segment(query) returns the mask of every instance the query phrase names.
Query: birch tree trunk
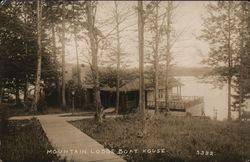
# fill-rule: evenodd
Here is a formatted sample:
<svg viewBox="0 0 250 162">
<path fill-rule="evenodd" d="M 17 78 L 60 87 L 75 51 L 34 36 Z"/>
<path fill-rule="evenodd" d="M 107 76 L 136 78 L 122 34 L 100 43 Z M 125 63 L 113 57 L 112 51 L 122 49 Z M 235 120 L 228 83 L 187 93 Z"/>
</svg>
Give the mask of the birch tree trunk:
<svg viewBox="0 0 250 162">
<path fill-rule="evenodd" d="M 91 50 L 92 60 L 92 72 L 94 87 L 94 92 L 95 104 L 97 121 L 101 123 L 102 123 L 103 113 L 103 108 L 101 104 L 99 79 L 98 62 L 98 45 L 97 34 L 95 31 L 95 21 L 94 17 L 93 8 L 91 1 L 86 1 L 87 11 L 88 30 L 88 34 L 90 41 Z"/>
<path fill-rule="evenodd" d="M 120 86 L 120 61 L 121 53 L 120 36 L 120 28 L 118 8 L 118 4 L 117 1 L 114 1 L 115 5 L 115 20 L 117 28 L 116 29 L 116 35 L 117 51 L 117 65 L 116 78 L 117 76 L 116 81 L 116 109 L 115 107 L 116 114 L 118 114 L 119 108 L 119 104 L 120 92 L 120 88 L 119 90 Z"/>
<path fill-rule="evenodd" d="M 170 39 L 171 27 L 171 22 L 172 16 L 171 18 L 172 3 L 173 2 L 169 1 L 167 3 L 167 27 L 166 25 L 167 31 L 167 38 L 166 53 L 166 57 L 165 74 L 165 105 L 168 112 L 169 110 L 168 103 L 169 99 L 168 88 L 169 84 L 168 86 L 169 78 L 169 69 L 170 71 L 169 67 L 171 55 L 170 50 L 171 46 L 170 48 L 171 37 Z"/>
<path fill-rule="evenodd" d="M 37 112 L 37 106 L 40 96 L 40 89 L 41 71 L 41 66 L 42 60 L 41 47 L 42 49 L 41 42 L 41 32 L 42 14 L 42 2 L 41 0 L 37 0 L 37 32 L 37 42 L 38 46 L 37 55 L 37 66 L 36 77 L 35 88 L 34 95 L 34 99 L 32 103 L 31 111 Z"/>
<path fill-rule="evenodd" d="M 143 3 L 142 1 L 138 1 L 138 37 L 139 55 L 139 87 L 140 91 L 139 98 L 139 110 L 141 115 L 142 121 L 142 131 L 144 135 L 146 133 L 146 129 L 145 112 L 145 93 L 144 76 L 144 20 L 143 7 Z"/>
<path fill-rule="evenodd" d="M 155 74 L 154 79 L 155 83 L 154 81 L 154 88 L 155 94 L 154 92 L 155 109 L 155 114 L 158 115 L 159 113 L 159 106 L 158 102 L 159 90 L 159 30 L 158 25 L 159 27 L 158 22 L 158 9 L 159 7 L 157 1 L 156 3 L 156 8 L 155 6 L 156 11 L 155 20 L 155 41 L 154 58 Z"/>
</svg>

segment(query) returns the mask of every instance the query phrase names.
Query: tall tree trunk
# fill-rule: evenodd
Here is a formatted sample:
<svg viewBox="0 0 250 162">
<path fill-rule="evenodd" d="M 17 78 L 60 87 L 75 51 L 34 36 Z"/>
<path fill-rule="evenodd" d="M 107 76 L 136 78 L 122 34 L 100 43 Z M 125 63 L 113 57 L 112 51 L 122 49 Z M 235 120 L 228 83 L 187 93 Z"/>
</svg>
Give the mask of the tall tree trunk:
<svg viewBox="0 0 250 162">
<path fill-rule="evenodd" d="M 242 112 L 242 98 L 243 98 L 243 94 L 242 94 L 242 86 L 240 85 L 240 88 L 239 91 L 240 91 L 240 94 L 239 94 L 239 110 L 238 110 L 238 113 L 239 113 L 239 118 L 241 122 L 241 115 L 242 113 L 241 112 Z M 241 84 L 241 83 L 240 83 Z"/>
<path fill-rule="evenodd" d="M 15 93 L 16 101 L 16 105 L 20 105 L 21 101 L 20 103 L 20 88 L 19 81 L 20 80 L 16 79 Z"/>
<path fill-rule="evenodd" d="M 74 26 L 74 36 L 75 50 L 76 57 L 77 69 L 77 84 L 79 88 L 81 84 L 81 76 L 80 72 L 79 59 L 78 49 L 77 36 L 76 29 Z"/>
<path fill-rule="evenodd" d="M 239 111 L 238 109 L 239 115 L 239 119 L 241 122 L 242 110 L 243 95 L 243 80 L 244 80 L 243 76 L 245 72 L 245 69 L 243 61 L 244 57 L 242 56 L 248 52 L 246 51 L 245 50 L 245 43 L 244 41 L 246 40 L 245 33 L 246 29 L 246 25 L 245 23 L 247 22 L 246 17 L 246 12 L 245 14 L 246 8 L 244 7 L 246 7 L 244 2 L 241 2 L 241 7 L 242 11 L 241 12 L 241 24 L 240 39 L 240 60 L 239 79 Z"/>
<path fill-rule="evenodd" d="M 2 85 L 2 81 L 0 77 L 0 105 L 2 103 L 3 89 Z"/>
<path fill-rule="evenodd" d="M 87 9 L 88 30 L 88 35 L 90 40 L 92 59 L 92 71 L 94 86 L 95 105 L 96 111 L 96 115 L 98 122 L 102 123 L 103 113 L 103 108 L 101 104 L 100 91 L 99 79 L 98 62 L 98 43 L 97 36 L 94 30 L 95 30 L 95 25 L 94 18 L 93 7 L 91 3 L 91 1 L 86 1 Z"/>
<path fill-rule="evenodd" d="M 154 84 L 154 89 L 155 93 L 154 93 L 155 109 L 155 114 L 158 115 L 159 113 L 159 106 L 158 102 L 159 92 L 159 53 L 158 55 L 159 47 L 159 36 L 158 19 L 158 11 L 159 5 L 158 7 L 158 2 L 156 2 L 156 8 L 155 6 L 156 11 L 155 24 L 155 50 L 154 48 L 155 64 L 154 62 L 155 67 Z"/>
<path fill-rule="evenodd" d="M 28 74 L 26 74 L 25 77 L 25 81 L 24 94 L 24 102 L 27 102 L 28 94 L 29 83 L 28 80 Z"/>
<path fill-rule="evenodd" d="M 244 52 L 243 37 L 244 37 L 242 33 L 242 30 L 240 34 L 241 35 L 240 46 L 241 46 L 240 49 L 241 47 L 240 54 L 240 63 L 239 67 L 240 65 L 239 70 L 239 107 L 238 111 L 239 115 L 239 119 L 241 122 L 241 112 L 242 108 L 243 92 L 243 87 L 242 89 L 243 85 L 242 86 L 243 82 L 243 68 L 244 68 L 242 64 L 243 56 L 242 56 Z"/>
<path fill-rule="evenodd" d="M 29 86 L 28 88 L 29 84 L 29 76 L 26 72 L 25 76 L 25 80 L 24 95 L 24 103 L 28 102 L 27 101 L 28 91 Z M 25 16 L 24 14 L 24 18 L 25 30 L 27 30 L 26 26 L 27 28 L 27 14 L 28 13 L 24 12 Z M 25 40 L 25 55 L 28 56 L 28 44 L 27 40 Z M 27 38 L 26 33 L 25 35 L 25 39 L 28 39 Z M 27 5 L 26 3 L 23 5 Z"/>
<path fill-rule="evenodd" d="M 117 65 L 116 78 L 117 76 L 116 81 L 116 110 L 115 108 L 116 114 L 118 114 L 119 108 L 119 104 L 120 100 L 119 102 L 120 94 L 120 57 L 121 53 L 120 40 L 120 31 L 119 20 L 118 5 L 117 1 L 114 1 L 115 5 L 115 19 L 117 28 L 116 29 L 116 34 L 117 50 Z"/>
<path fill-rule="evenodd" d="M 145 93 L 144 76 L 144 24 L 143 3 L 142 1 L 138 1 L 138 34 L 139 42 L 138 40 L 139 52 L 139 91 L 140 89 L 139 96 L 139 109 L 141 114 L 142 122 L 142 131 L 144 135 L 146 132 L 146 128 L 145 111 Z"/>
<path fill-rule="evenodd" d="M 169 67 L 171 56 L 170 50 L 171 46 L 170 43 L 171 39 L 170 41 L 171 25 L 171 21 L 172 17 L 171 19 L 172 2 L 170 1 L 168 1 L 167 4 L 167 38 L 166 57 L 165 78 L 165 105 L 168 112 L 169 110 L 168 104 L 169 100 L 168 84 L 169 80 L 169 72 L 170 68 Z"/>
<path fill-rule="evenodd" d="M 231 88 L 232 72 L 232 61 L 231 44 L 231 3 L 232 2 L 228 1 L 229 4 L 228 9 L 228 67 L 229 71 L 228 78 L 228 119 L 230 122 L 231 118 Z"/>
<path fill-rule="evenodd" d="M 3 90 L 3 86 L 2 77 L 0 73 L 0 105 L 2 102 Z M 0 69 L 2 69 L 1 66 L 0 64 Z"/>
<path fill-rule="evenodd" d="M 231 79 L 232 79 L 230 75 L 228 78 L 228 120 L 231 121 Z"/>
<path fill-rule="evenodd" d="M 54 60 L 55 65 L 57 61 L 56 62 L 57 58 L 56 42 L 56 38 L 55 25 L 56 24 L 52 23 L 52 29 L 51 27 L 52 31 L 52 48 Z M 57 90 L 57 94 L 58 94 L 57 98 L 58 102 L 57 103 L 61 106 L 62 106 L 61 103 L 61 97 L 62 99 L 61 95 L 61 91 L 60 80 L 60 75 L 58 72 L 57 77 L 56 84 Z"/>
<path fill-rule="evenodd" d="M 89 108 L 87 107 L 89 102 L 88 101 L 88 95 L 87 97 L 88 94 L 86 84 L 84 80 L 83 85 L 84 98 L 84 102 L 83 106 L 84 104 L 84 109 L 86 110 Z"/>
<path fill-rule="evenodd" d="M 82 101 L 81 99 L 82 95 L 81 91 L 82 93 L 81 84 L 81 76 L 80 71 L 79 60 L 78 47 L 77 38 L 77 34 L 76 27 L 74 27 L 74 35 L 75 51 L 76 56 L 77 70 L 77 81 L 78 93 L 79 91 L 78 96 L 78 102 L 79 106 L 78 104 L 79 107 L 82 106 Z"/>
<path fill-rule="evenodd" d="M 37 55 L 37 64 L 36 79 L 34 95 L 34 99 L 32 105 L 32 111 L 37 111 L 37 104 L 39 100 L 40 96 L 40 88 L 41 72 L 42 57 L 41 48 L 41 33 L 42 9 L 42 4 L 41 0 L 37 0 L 37 32 L 37 42 L 38 46 Z"/>
<path fill-rule="evenodd" d="M 66 103 L 65 88 L 65 83 L 66 85 L 65 80 L 65 21 L 64 23 L 65 19 L 66 18 L 63 18 L 62 23 L 62 36 L 61 40 L 62 46 L 62 87 L 61 92 L 62 96 L 60 97 L 62 97 L 61 102 L 62 100 L 62 108 L 65 109 L 66 109 Z M 63 4 L 63 11 L 65 8 L 65 4 Z"/>
</svg>

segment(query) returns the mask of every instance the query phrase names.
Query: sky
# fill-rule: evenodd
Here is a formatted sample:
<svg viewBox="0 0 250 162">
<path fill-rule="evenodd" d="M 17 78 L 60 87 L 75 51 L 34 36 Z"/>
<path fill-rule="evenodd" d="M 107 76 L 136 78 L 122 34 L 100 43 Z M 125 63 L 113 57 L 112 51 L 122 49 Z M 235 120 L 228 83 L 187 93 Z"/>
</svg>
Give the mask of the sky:
<svg viewBox="0 0 250 162">
<path fill-rule="evenodd" d="M 201 66 L 201 64 L 200 63 L 203 57 L 201 56 L 207 54 L 208 45 L 204 42 L 196 38 L 201 34 L 202 24 L 202 16 L 206 14 L 206 10 L 205 5 L 208 2 L 202 1 L 182 1 L 178 3 L 180 3 L 180 7 L 178 9 L 178 13 L 176 16 L 176 22 L 174 25 L 178 32 L 179 31 L 184 29 L 182 28 L 186 28 L 185 32 L 178 42 L 176 44 L 174 51 L 176 51 L 177 55 L 175 59 L 178 65 L 189 66 Z M 181 49 L 181 51 L 180 52 L 176 49 Z"/>
<path fill-rule="evenodd" d="M 184 32 L 174 45 L 172 49 L 172 54 L 174 57 L 174 63 L 179 66 L 196 67 L 202 66 L 201 61 L 207 54 L 208 49 L 208 45 L 204 42 L 197 39 L 197 35 L 198 37 L 202 28 L 202 16 L 206 14 L 205 4 L 209 2 L 203 1 L 174 1 L 175 5 L 179 5 L 178 6 L 175 11 L 173 18 L 173 27 L 176 33 Z M 121 11 L 126 13 L 127 9 L 131 14 L 135 14 L 131 16 L 120 27 L 131 26 L 121 33 L 122 37 L 122 48 L 126 55 L 124 61 L 131 67 L 138 67 L 138 46 L 137 39 L 138 35 L 137 30 L 137 16 L 135 6 L 136 8 L 137 2 L 135 1 L 119 1 Z M 107 24 L 102 26 L 103 33 L 109 33 L 113 28 L 112 23 L 108 23 L 112 20 L 110 19 L 113 7 L 114 7 L 114 2 L 110 1 L 102 1 L 99 5 L 97 12 L 97 22 L 107 22 Z M 88 50 L 89 50 L 84 40 L 79 42 L 80 60 L 81 63 L 86 63 L 86 60 L 90 60 Z M 72 63 L 76 62 L 74 46 L 73 41 L 69 41 L 67 45 L 66 53 L 66 57 L 67 62 Z M 100 62 L 105 58 L 108 52 L 106 51 L 102 51 L 102 54 L 98 57 Z M 166 5 L 164 1 L 161 5 Z"/>
</svg>

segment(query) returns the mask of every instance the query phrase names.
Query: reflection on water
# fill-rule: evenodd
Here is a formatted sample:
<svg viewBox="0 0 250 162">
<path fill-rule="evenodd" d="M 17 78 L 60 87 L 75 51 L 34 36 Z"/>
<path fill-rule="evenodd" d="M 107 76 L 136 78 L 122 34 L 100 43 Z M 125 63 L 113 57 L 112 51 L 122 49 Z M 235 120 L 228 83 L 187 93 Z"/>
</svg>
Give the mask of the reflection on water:
<svg viewBox="0 0 250 162">
<path fill-rule="evenodd" d="M 187 77 L 175 77 L 178 79 L 184 84 L 182 87 L 182 95 L 187 96 L 202 96 L 204 97 L 205 107 L 205 112 L 206 116 L 214 117 L 215 115 L 215 111 L 217 111 L 217 119 L 222 120 L 227 118 L 227 85 L 223 86 L 223 88 L 222 89 L 216 88 L 211 84 L 202 82 L 201 80 L 195 77 L 189 76 Z M 232 116 L 235 118 L 238 114 L 236 112 L 232 112 Z"/>
</svg>

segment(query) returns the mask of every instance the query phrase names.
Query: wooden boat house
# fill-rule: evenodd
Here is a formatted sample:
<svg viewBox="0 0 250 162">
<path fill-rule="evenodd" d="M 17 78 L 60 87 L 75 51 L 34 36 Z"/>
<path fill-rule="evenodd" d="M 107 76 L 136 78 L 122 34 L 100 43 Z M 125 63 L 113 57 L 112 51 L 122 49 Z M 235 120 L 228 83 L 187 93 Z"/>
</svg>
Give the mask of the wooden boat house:
<svg viewBox="0 0 250 162">
<path fill-rule="evenodd" d="M 182 112 L 191 114 L 193 116 L 202 116 L 204 113 L 204 102 L 203 97 L 195 96 L 181 96 L 181 89 L 183 84 L 176 80 L 174 78 L 169 86 L 168 94 L 169 98 L 167 105 L 165 102 L 165 90 L 163 86 L 160 86 L 158 92 L 159 96 L 158 97 L 158 104 L 161 111 L 166 111 L 168 110 L 172 112 Z M 139 79 L 135 79 L 125 84 L 120 87 L 120 96 L 119 100 L 120 100 L 119 112 L 126 113 L 133 112 L 138 108 L 139 104 Z M 100 88 L 101 92 L 100 91 L 102 105 L 106 108 L 115 107 L 116 101 L 116 87 L 110 87 L 106 86 Z M 150 85 L 146 85 L 145 95 L 146 109 L 152 110 L 155 108 L 154 93 L 154 89 Z M 87 87 L 89 94 L 89 101 L 92 102 L 94 101 L 92 96 L 93 90 L 93 86 L 89 86 Z"/>
</svg>

